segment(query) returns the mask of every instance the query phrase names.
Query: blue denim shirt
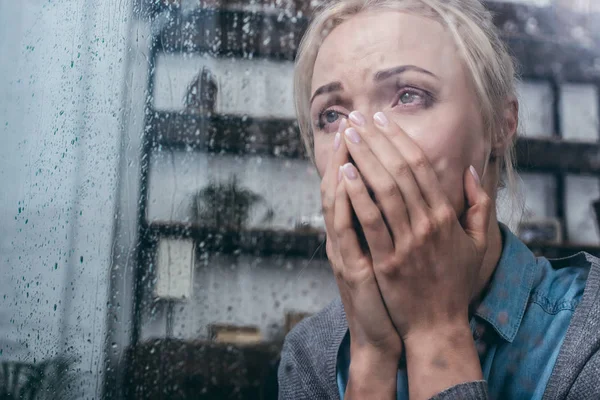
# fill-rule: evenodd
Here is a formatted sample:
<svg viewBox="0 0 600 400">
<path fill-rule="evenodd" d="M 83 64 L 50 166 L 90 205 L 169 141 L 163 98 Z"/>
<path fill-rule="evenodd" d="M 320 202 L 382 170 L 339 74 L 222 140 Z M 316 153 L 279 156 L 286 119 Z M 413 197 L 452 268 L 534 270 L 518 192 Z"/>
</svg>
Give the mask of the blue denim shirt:
<svg viewBox="0 0 600 400">
<path fill-rule="evenodd" d="M 490 399 L 541 399 L 555 363 L 573 313 L 583 294 L 589 269 L 583 252 L 570 257 L 551 261 L 543 257 L 536 257 L 505 225 L 500 224 L 503 240 L 502 254 L 486 295 L 471 320 L 471 328 L 479 355 L 484 378 L 488 383 Z M 348 331 L 338 352 L 337 373 L 338 386 L 342 400 L 346 389 L 350 359 L 350 339 Z M 397 400 L 408 399 L 408 381 L 405 366 L 397 371 Z"/>
</svg>

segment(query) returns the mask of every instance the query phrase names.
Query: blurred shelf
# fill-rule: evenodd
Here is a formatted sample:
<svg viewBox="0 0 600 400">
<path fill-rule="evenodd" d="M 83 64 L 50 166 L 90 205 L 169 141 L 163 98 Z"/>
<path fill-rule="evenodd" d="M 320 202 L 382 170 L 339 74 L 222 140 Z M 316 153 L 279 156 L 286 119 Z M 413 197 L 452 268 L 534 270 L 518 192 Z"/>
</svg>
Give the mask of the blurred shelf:
<svg viewBox="0 0 600 400">
<path fill-rule="evenodd" d="M 268 156 L 277 156 L 291 158 L 305 158 L 305 151 L 299 135 L 297 123 L 293 120 L 287 119 L 254 118 L 235 115 L 220 115 L 206 116 L 194 114 L 184 114 L 173 112 L 154 112 L 148 121 L 149 137 L 152 145 L 166 148 L 199 150 L 214 153 L 241 154 L 250 154 Z"/>
<path fill-rule="evenodd" d="M 522 137 L 518 139 L 516 148 L 518 169 L 527 172 L 556 172 L 578 174 L 600 174 L 600 145 L 596 143 L 577 142 L 554 139 L 535 138 Z"/>
<path fill-rule="evenodd" d="M 127 349 L 124 361 L 124 394 L 126 399 L 161 399 L 182 400 L 192 399 L 215 400 L 219 399 L 254 400 L 268 400 L 277 398 L 277 370 L 281 348 L 281 343 L 263 343 L 250 346 L 242 346 L 199 340 L 163 339 L 156 339 L 140 343 Z"/>
<path fill-rule="evenodd" d="M 295 257 L 324 258 L 325 254 L 324 242 L 326 236 L 324 232 L 312 231 L 299 231 L 276 229 L 255 229 L 240 231 L 231 229 L 223 230 L 203 227 L 195 224 L 161 222 L 149 224 L 147 232 L 150 240 L 156 240 L 161 237 L 180 238 L 191 238 L 195 240 L 199 250 L 211 253 L 234 254 L 240 254 L 260 256 L 282 255 Z"/>
<path fill-rule="evenodd" d="M 494 22 L 499 28 L 514 57 L 519 61 L 521 75 L 529 79 L 554 79 L 573 82 L 600 82 L 600 70 L 598 63 L 600 34 L 596 28 L 600 19 L 597 15 L 589 16 L 552 7 L 539 7 L 491 1 L 486 4 L 494 16 Z M 277 15 L 272 12 L 206 8 L 200 8 L 188 14 L 173 13 L 155 39 L 155 52 L 207 54 L 214 57 L 231 57 L 249 59 L 259 58 L 282 61 L 294 61 L 301 37 L 309 23 L 305 13 L 299 17 L 283 10 Z M 577 27 L 578 36 L 572 34 Z"/>
<path fill-rule="evenodd" d="M 308 19 L 301 17 L 285 16 L 283 12 L 279 15 L 271 13 L 221 9 L 212 9 L 206 8 L 197 10 L 186 15 L 175 15 L 167 21 L 165 26 L 155 38 L 155 51 L 171 53 L 187 53 L 206 54 L 216 57 L 231 57 L 249 59 L 266 58 L 271 60 L 286 61 L 293 61 L 302 35 L 307 27 Z"/>
<path fill-rule="evenodd" d="M 294 120 L 283 119 L 254 118 L 231 115 L 215 115 L 208 117 L 199 115 L 170 112 L 154 112 L 149 122 L 149 138 L 154 148 L 173 149 L 187 149 L 214 153 L 256 155 L 292 158 L 306 158 L 303 144 L 300 139 L 297 124 Z M 520 137 L 517 142 L 516 151 L 519 170 L 526 172 L 589 174 L 600 174 L 600 143 L 572 142 L 549 138 Z"/>
</svg>

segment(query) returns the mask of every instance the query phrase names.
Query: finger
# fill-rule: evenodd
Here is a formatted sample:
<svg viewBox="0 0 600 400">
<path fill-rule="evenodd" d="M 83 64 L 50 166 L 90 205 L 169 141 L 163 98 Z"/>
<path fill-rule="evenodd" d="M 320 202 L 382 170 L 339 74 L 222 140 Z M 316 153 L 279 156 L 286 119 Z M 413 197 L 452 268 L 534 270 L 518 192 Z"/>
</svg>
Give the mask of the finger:
<svg viewBox="0 0 600 400">
<path fill-rule="evenodd" d="M 335 243 L 332 236 L 328 234 L 326 240 L 326 254 L 333 272 L 336 279 L 340 279 L 342 276 L 343 270 L 341 261 L 341 257 L 336 243 L 336 245 L 333 244 Z"/>
<path fill-rule="evenodd" d="M 478 249 L 483 250 L 487 244 L 487 237 L 491 207 L 491 201 L 481 184 L 479 176 L 474 167 L 470 166 L 465 172 L 464 179 L 465 197 L 467 201 L 467 209 L 463 218 L 463 228 L 468 235 L 473 239 Z"/>
<path fill-rule="evenodd" d="M 410 228 L 410 218 L 415 219 L 419 210 L 415 207 L 411 209 L 408 203 L 405 204 L 404 189 L 400 188 L 399 183 L 388 171 L 384 166 L 385 161 L 377 157 L 362 136 L 370 136 L 367 128 L 361 127 L 355 128 L 352 122 L 353 126 L 345 130 L 345 140 L 350 154 L 368 187 L 374 192 L 376 201 L 380 206 L 393 238 L 398 238 Z M 410 175 L 402 178 L 406 180 L 413 179 Z M 419 190 L 413 180 L 412 186 Z M 362 132 L 358 132 L 359 128 Z"/>
<path fill-rule="evenodd" d="M 343 140 L 341 140 L 341 133 L 337 132 L 334 141 L 334 148 L 331 156 L 329 160 L 328 165 L 321 183 L 321 190 L 322 212 L 328 232 L 333 232 L 333 224 L 335 201 L 335 195 L 336 189 L 339 179 L 339 167 L 348 161 L 348 154 L 347 149 Z M 345 119 L 340 122 L 340 128 L 342 132 L 346 123 Z M 331 235 L 331 237 L 335 243 L 335 235 Z"/>
<path fill-rule="evenodd" d="M 401 153 L 409 168 L 418 186 L 421 195 L 430 208 L 434 209 L 448 205 L 448 199 L 442 189 L 436 174 L 421 148 L 395 123 L 391 123 L 389 118 L 384 112 L 377 112 L 373 118 L 376 126 L 384 135 L 397 151 Z"/>
<path fill-rule="evenodd" d="M 346 269 L 364 268 L 366 256 L 361 249 L 356 230 L 352 220 L 353 210 L 345 188 L 345 182 L 343 179 L 337 186 L 335 202 L 334 219 L 333 225 L 337 243 L 342 260 L 341 260 Z"/>
<path fill-rule="evenodd" d="M 394 192 L 390 190 L 390 186 L 395 187 L 402 198 L 404 204 L 400 210 L 394 210 L 398 205 L 398 201 L 392 198 L 385 211 L 386 216 L 390 213 L 404 213 L 407 217 L 401 218 L 399 223 L 403 225 L 400 230 L 404 232 L 407 227 L 422 219 L 426 214 L 427 205 L 414 178 L 410 165 L 400 152 L 394 148 L 386 137 L 380 133 L 378 129 L 371 124 L 368 124 L 360 113 L 353 111 L 349 116 L 352 127 L 346 130 L 346 140 L 349 151 L 357 166 L 363 175 L 367 184 L 375 190 L 383 190 L 385 194 L 378 200 L 383 204 L 382 200 L 386 198 L 394 197 Z M 398 232 L 392 232 L 396 238 Z"/>
<path fill-rule="evenodd" d="M 357 169 L 352 164 L 348 163 L 342 167 L 344 174 L 344 185 L 338 191 L 340 197 L 344 194 L 341 192 L 345 189 L 353 209 L 359 221 L 367 241 L 373 261 L 375 265 L 385 262 L 394 251 L 394 244 L 380 210 L 371 198 L 365 185 Z"/>
</svg>

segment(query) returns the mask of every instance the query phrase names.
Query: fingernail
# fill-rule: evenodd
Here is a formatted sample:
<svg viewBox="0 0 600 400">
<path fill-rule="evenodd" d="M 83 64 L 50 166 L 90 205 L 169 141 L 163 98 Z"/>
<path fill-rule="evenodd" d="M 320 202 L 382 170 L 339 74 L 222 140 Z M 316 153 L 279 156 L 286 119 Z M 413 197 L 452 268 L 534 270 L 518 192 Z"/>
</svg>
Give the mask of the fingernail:
<svg viewBox="0 0 600 400">
<path fill-rule="evenodd" d="M 357 173 L 354 167 L 351 163 L 347 163 L 342 167 L 344 170 L 345 175 L 351 180 L 355 180 L 357 177 Z"/>
<path fill-rule="evenodd" d="M 477 172 L 473 166 L 471 165 L 469 168 L 471 173 L 473 176 L 476 182 L 480 187 L 481 185 L 481 183 L 480 178 Z"/>
<path fill-rule="evenodd" d="M 361 113 L 357 111 L 352 111 L 349 115 L 350 120 L 355 124 L 358 126 L 363 126 L 365 123 L 365 119 Z"/>
<path fill-rule="evenodd" d="M 347 127 L 347 121 L 344 117 L 340 122 L 338 129 L 338 132 L 343 133 Z"/>
<path fill-rule="evenodd" d="M 341 141 L 341 136 L 340 132 L 337 132 L 334 138 L 334 151 L 336 151 L 339 149 Z"/>
<path fill-rule="evenodd" d="M 343 174 L 342 170 L 343 166 L 340 166 L 338 170 L 338 182 L 340 182 L 342 180 Z"/>
<path fill-rule="evenodd" d="M 360 143 L 360 137 L 357 131 L 353 128 L 349 128 L 345 130 L 345 134 L 350 141 L 357 144 Z"/>
<path fill-rule="evenodd" d="M 380 112 L 376 112 L 378 113 L 374 114 L 374 120 L 376 124 L 382 127 L 387 127 L 387 126 L 389 122 L 387 118 L 384 113 Z"/>
</svg>

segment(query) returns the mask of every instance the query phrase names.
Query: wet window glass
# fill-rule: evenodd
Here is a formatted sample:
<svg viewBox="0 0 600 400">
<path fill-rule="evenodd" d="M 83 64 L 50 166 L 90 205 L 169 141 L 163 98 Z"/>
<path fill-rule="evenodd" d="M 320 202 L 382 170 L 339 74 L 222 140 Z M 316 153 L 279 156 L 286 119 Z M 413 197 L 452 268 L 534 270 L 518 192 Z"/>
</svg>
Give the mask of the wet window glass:
<svg viewBox="0 0 600 400">
<path fill-rule="evenodd" d="M 0 399 L 277 399 L 278 371 L 284 338 L 295 326 L 339 297 L 338 286 L 326 254 L 326 225 L 322 214 L 321 177 L 300 136 L 294 100 L 294 63 L 303 34 L 322 0 L 210 0 L 0 1 L 0 246 Z M 519 67 L 519 134 L 515 151 L 524 211 L 516 214 L 508 195 L 499 192 L 498 217 L 538 255 L 561 257 L 583 250 L 600 256 L 599 114 L 600 100 L 600 10 L 594 1 L 524 0 L 485 2 Z"/>
</svg>

